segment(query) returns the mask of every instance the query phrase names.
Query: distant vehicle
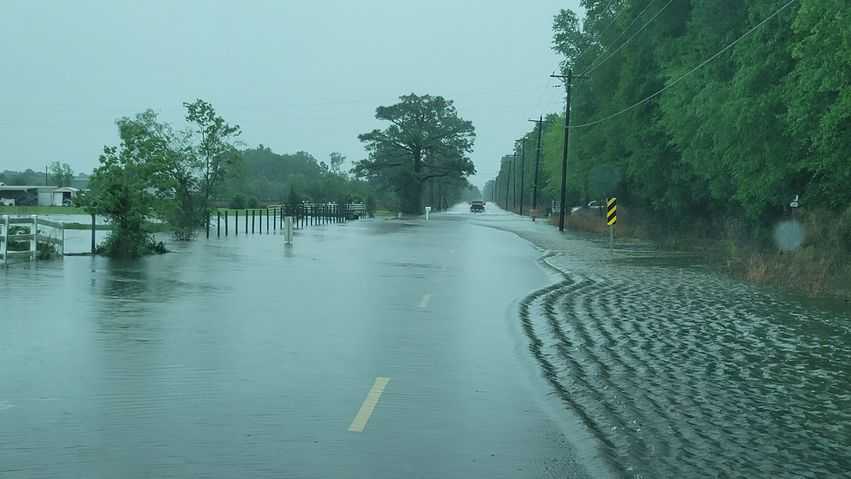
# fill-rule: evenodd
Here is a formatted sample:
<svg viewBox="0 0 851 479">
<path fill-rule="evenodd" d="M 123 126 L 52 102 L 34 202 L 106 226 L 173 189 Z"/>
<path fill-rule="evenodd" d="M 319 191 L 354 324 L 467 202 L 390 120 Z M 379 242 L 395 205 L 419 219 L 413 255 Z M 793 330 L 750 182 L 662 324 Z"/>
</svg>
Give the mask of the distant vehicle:
<svg viewBox="0 0 851 479">
<path fill-rule="evenodd" d="M 602 203 L 599 201 L 590 201 L 587 205 L 583 206 L 576 206 L 571 208 L 570 214 L 587 214 L 602 209 Z"/>
<path fill-rule="evenodd" d="M 471 204 L 470 208 L 470 212 L 475 213 L 481 213 L 485 211 L 485 205 L 483 201 L 473 201 L 469 204 Z"/>
</svg>

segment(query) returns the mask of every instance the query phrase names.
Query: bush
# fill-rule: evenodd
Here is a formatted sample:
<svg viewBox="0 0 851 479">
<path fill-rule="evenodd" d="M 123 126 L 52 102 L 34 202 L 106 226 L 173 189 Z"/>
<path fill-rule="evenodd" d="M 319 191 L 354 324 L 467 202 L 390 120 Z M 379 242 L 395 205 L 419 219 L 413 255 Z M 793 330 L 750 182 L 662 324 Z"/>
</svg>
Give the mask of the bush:
<svg viewBox="0 0 851 479">
<path fill-rule="evenodd" d="M 96 253 L 104 256 L 132 258 L 150 254 L 163 254 L 168 251 L 162 241 L 156 241 L 152 235 L 144 233 L 142 238 L 137 238 L 129 239 L 124 235 L 118 235 L 112 232 L 104 242 L 97 246 Z"/>
<path fill-rule="evenodd" d="M 244 196 L 240 194 L 236 194 L 232 199 L 229 204 L 229 208 L 234 209 L 244 209 L 246 206 L 246 201 Z"/>
<path fill-rule="evenodd" d="M 56 248 L 52 243 L 42 242 L 37 242 L 37 258 L 40 260 L 47 260 L 59 255 Z M 8 245 L 8 251 L 18 252 L 23 251 L 29 251 L 30 245 L 30 240 L 24 241 L 10 241 Z M 28 226 L 10 226 L 9 231 L 9 235 L 30 234 L 32 228 Z"/>
</svg>

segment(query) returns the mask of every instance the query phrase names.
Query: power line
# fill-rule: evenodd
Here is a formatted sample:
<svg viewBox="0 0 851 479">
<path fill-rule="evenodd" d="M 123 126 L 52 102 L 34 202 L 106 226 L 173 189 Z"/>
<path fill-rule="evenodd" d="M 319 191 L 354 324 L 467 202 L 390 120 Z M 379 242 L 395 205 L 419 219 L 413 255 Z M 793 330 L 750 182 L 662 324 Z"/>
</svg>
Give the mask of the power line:
<svg viewBox="0 0 851 479">
<path fill-rule="evenodd" d="M 607 28 L 601 31 L 601 38 L 603 31 L 607 32 L 614 28 L 617 19 L 615 15 L 615 17 L 607 27 Z M 578 57 L 574 60 L 573 65 L 577 65 L 584 55 L 590 51 L 590 49 L 587 49 L 580 53 Z M 606 7 L 607 12 L 618 0 L 612 0 Z M 606 48 L 604 46 L 604 51 Z"/>
<path fill-rule="evenodd" d="M 666 4 L 661 7 L 659 11 L 646 22 L 625 41 L 613 51 L 611 52 L 601 61 L 595 65 L 594 64 L 582 73 L 583 76 L 591 73 L 601 66 L 621 50 L 627 45 L 659 16 L 663 13 L 666 8 L 673 2 L 673 0 L 669 0 Z"/>
<path fill-rule="evenodd" d="M 603 46 L 603 50 L 598 57 L 593 60 L 591 63 L 592 67 L 596 61 L 609 50 L 609 48 L 617 43 L 625 35 L 629 32 L 632 27 L 646 12 L 653 3 L 653 0 L 650 0 L 641 12 L 640 11 L 630 23 L 614 40 L 610 42 L 609 46 Z M 574 64 L 578 65 L 579 61 L 588 50 L 579 55 Z M 616 21 L 616 17 L 610 26 L 605 30 L 610 30 L 614 25 Z"/>
<path fill-rule="evenodd" d="M 797 0 L 789 0 L 767 17 L 733 41 L 711 56 L 693 68 L 677 78 L 659 90 L 639 101 L 617 112 L 596 120 L 589 122 L 571 125 L 568 126 L 569 129 L 583 128 L 593 126 L 604 122 L 628 112 L 658 96 L 707 64 L 711 62 L 735 45 L 744 38 L 752 33 L 777 15 Z"/>
</svg>

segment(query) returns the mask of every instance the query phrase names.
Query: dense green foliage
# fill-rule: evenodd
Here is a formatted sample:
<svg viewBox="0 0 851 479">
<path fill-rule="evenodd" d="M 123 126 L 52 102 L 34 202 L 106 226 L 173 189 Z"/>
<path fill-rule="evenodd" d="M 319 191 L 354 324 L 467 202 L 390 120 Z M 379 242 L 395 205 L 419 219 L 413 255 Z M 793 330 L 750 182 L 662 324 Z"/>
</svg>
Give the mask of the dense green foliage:
<svg viewBox="0 0 851 479">
<path fill-rule="evenodd" d="M 62 163 L 55 161 L 50 164 L 48 170 L 48 182 L 52 185 L 62 187 L 71 186 L 73 178 L 73 172 L 70 166 L 66 163 Z"/>
<path fill-rule="evenodd" d="M 376 109 L 376 118 L 391 124 L 382 130 L 376 129 L 359 136 L 369 155 L 367 159 L 356 162 L 354 171 L 359 177 L 366 178 L 396 192 L 400 199 L 400 209 L 405 213 L 420 214 L 423 202 L 438 208 L 445 208 L 455 199 L 459 199 L 468 185 L 465 177 L 475 173 L 475 167 L 467 155 L 472 151 L 475 133 L 472 123 L 462 119 L 451 101 L 439 96 L 409 94 L 401 97 L 399 103 L 389 106 L 381 106 Z"/>
<path fill-rule="evenodd" d="M 157 114 L 149 110 L 130 118 L 124 117 L 117 122 L 120 144 L 116 147 L 106 146 L 90 182 L 91 191 L 86 194 L 85 201 L 92 212 L 106 216 L 114 228 L 108 240 L 101 248 L 101 253 L 113 256 L 132 257 L 163 250 L 160 244 L 155 243 L 145 228 L 148 218 L 158 217 L 172 224 L 177 239 L 189 239 L 205 219 L 209 200 L 220 185 L 236 157 L 235 149 L 230 142 L 240 130 L 229 125 L 217 115 L 209 103 L 198 100 L 192 103 L 185 103 L 189 128 L 178 131 L 158 119 Z"/>
<path fill-rule="evenodd" d="M 246 205 L 251 208 L 251 204 L 289 203 L 294 199 L 299 201 L 326 202 L 330 201 L 343 203 L 364 201 L 371 196 L 378 196 L 383 205 L 392 205 L 396 202 L 392 196 L 378 191 L 377 185 L 353 177 L 342 169 L 346 158 L 338 153 L 331 153 L 328 163 L 318 160 L 310 154 L 302 151 L 291 154 L 279 154 L 261 144 L 256 148 L 250 148 L 241 151 L 232 173 L 224 182 L 222 198 L 226 201 L 221 205 L 236 208 Z"/>
<path fill-rule="evenodd" d="M 31 169 L 27 169 L 24 171 L 20 171 L 4 170 L 0 175 L 0 183 L 7 185 L 45 185 L 49 180 L 46 176 L 44 171 L 40 172 L 34 171 Z"/>
<path fill-rule="evenodd" d="M 710 222 L 720 218 L 737 218 L 757 229 L 785 214 L 789 202 L 798 194 L 804 207 L 845 210 L 851 200 L 851 12 L 844 0 L 800 0 L 774 14 L 785 2 L 774 0 L 728 0 L 717 2 L 614 1 L 582 0 L 587 15 L 580 23 L 573 12 L 563 10 L 555 17 L 553 48 L 563 56 L 563 69 L 588 75 L 573 80 L 568 185 L 571 204 L 616 194 L 623 204 L 649 211 L 664 224 L 673 227 L 698 220 Z M 564 114 L 551 114 L 546 120 L 540 184 L 547 200 L 559 198 Z M 504 161 L 495 185 L 497 196 L 505 192 L 511 163 Z M 527 182 L 530 186 L 534 148 L 526 148 Z M 532 131 L 527 133 L 529 144 L 536 139 Z M 671 87 L 653 97 L 663 87 Z"/>
</svg>

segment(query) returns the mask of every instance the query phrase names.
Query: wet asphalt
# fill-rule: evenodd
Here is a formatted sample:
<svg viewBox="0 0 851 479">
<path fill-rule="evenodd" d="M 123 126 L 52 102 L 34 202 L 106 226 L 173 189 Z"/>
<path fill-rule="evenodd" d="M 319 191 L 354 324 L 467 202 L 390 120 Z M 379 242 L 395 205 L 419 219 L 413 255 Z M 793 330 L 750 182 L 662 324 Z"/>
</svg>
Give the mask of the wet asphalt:
<svg viewBox="0 0 851 479">
<path fill-rule="evenodd" d="M 128 263 L 101 258 L 67 257 L 62 262 L 12 266 L 0 276 L 0 478 L 168 478 L 172 477 L 381 478 L 480 478 L 605 477 L 610 472 L 600 464 L 588 433 L 572 419 L 539 370 L 518 314 L 523 298 L 555 282 L 554 273 L 537 261 L 543 252 L 517 235 L 482 224 L 506 214 L 495 210 L 476 217 L 460 206 L 429 221 L 379 219 L 313 227 L 297 232 L 293 247 L 285 247 L 279 235 L 239 236 L 172 245 L 173 253 Z"/>
</svg>

